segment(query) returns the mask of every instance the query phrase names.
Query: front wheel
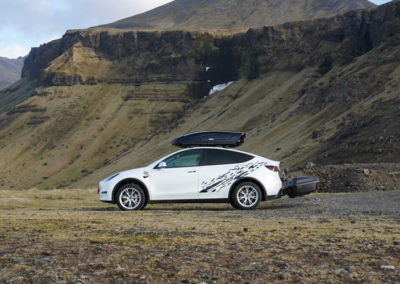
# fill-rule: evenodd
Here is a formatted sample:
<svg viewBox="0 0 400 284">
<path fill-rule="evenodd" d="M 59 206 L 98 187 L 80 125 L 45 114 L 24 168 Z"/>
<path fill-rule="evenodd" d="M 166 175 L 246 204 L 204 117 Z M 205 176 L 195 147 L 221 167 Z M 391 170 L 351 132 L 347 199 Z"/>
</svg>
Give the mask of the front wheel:
<svg viewBox="0 0 400 284">
<path fill-rule="evenodd" d="M 236 209 L 248 210 L 256 208 L 259 204 L 261 200 L 261 191 L 259 187 L 255 184 L 251 182 L 244 182 L 239 184 L 238 184 L 233 191 L 232 198 L 231 202 L 232 202 L 233 207 L 238 208 Z"/>
<path fill-rule="evenodd" d="M 144 191 L 141 187 L 136 184 L 131 183 L 133 184 L 126 184 L 119 188 L 116 198 L 118 206 L 121 210 L 139 210 L 143 209 L 146 204 L 146 197 Z"/>
</svg>

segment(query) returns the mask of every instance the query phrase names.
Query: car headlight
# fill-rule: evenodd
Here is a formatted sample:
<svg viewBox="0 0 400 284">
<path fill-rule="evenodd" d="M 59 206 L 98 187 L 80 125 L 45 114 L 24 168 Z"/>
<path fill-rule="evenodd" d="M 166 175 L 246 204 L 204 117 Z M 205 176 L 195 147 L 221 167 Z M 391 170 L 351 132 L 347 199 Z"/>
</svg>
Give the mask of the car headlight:
<svg viewBox="0 0 400 284">
<path fill-rule="evenodd" d="M 115 174 L 107 178 L 106 181 L 109 181 L 113 179 L 119 175 L 121 173 L 116 173 L 118 174 Z"/>
</svg>

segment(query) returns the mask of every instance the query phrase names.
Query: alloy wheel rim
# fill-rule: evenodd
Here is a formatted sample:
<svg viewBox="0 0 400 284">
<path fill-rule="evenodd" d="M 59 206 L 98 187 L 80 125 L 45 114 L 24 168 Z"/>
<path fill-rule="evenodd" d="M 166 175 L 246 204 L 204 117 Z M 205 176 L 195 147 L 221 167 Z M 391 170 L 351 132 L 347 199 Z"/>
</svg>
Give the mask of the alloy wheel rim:
<svg viewBox="0 0 400 284">
<path fill-rule="evenodd" d="M 240 205 L 241 205 L 248 208 L 253 206 L 257 203 L 258 199 L 258 194 L 259 196 L 257 189 L 252 186 L 249 186 L 247 185 L 240 188 L 237 193 L 237 199 Z"/>
<path fill-rule="evenodd" d="M 135 188 L 125 188 L 121 193 L 119 198 L 120 204 L 126 209 L 130 209 L 128 210 L 134 209 L 140 204 L 141 200 L 141 196 L 139 191 Z"/>
</svg>

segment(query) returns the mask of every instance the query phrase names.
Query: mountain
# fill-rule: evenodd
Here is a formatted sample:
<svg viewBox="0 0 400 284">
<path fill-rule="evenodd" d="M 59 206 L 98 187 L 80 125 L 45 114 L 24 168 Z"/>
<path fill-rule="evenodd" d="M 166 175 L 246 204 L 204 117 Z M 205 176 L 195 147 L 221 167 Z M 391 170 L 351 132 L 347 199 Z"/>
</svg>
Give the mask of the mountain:
<svg viewBox="0 0 400 284">
<path fill-rule="evenodd" d="M 398 162 L 400 155 L 400 111 L 398 91 L 400 84 L 400 2 L 395 2 L 372 9 L 352 11 L 335 17 L 288 23 L 276 26 L 262 27 L 235 34 L 195 31 L 148 31 L 93 29 L 67 32 L 62 38 L 33 49 L 25 61 L 21 81 L 0 92 L 0 188 L 47 188 L 95 186 L 98 180 L 118 171 L 146 164 L 174 149 L 170 144 L 172 138 L 187 132 L 203 130 L 221 130 L 246 131 L 247 139 L 241 149 L 282 161 L 282 167 L 299 167 L 310 161 L 328 165 L 333 164 L 379 162 Z M 227 89 L 209 96 L 209 92 L 215 85 L 235 81 Z"/>
<path fill-rule="evenodd" d="M 294 1 L 270 0 L 249 0 L 245 1 L 241 0 L 176 0 L 165 5 L 139 15 L 127 18 L 101 27 L 106 28 L 128 29 L 151 30 L 207 30 L 230 29 L 236 30 L 280 24 L 300 20 L 333 16 L 337 14 L 341 14 L 352 10 L 368 8 L 372 8 L 376 6 L 367 0 L 298 0 Z"/>
<path fill-rule="evenodd" d="M 24 58 L 20 57 L 16 59 L 11 59 L 3 57 L 0 57 L 0 89 L 1 89 L 8 86 L 17 81 L 21 78 L 21 71 L 23 66 Z"/>
</svg>

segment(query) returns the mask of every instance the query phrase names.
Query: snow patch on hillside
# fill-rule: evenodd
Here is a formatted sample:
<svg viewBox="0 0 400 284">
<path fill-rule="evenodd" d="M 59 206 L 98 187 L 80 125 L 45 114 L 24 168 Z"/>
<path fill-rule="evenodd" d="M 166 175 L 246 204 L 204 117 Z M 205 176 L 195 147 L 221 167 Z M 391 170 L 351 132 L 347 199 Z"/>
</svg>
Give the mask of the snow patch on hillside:
<svg viewBox="0 0 400 284">
<path fill-rule="evenodd" d="M 216 85 L 210 90 L 209 95 L 212 95 L 223 90 L 228 87 L 235 82 L 233 81 L 228 82 L 223 84 L 220 84 Z"/>
</svg>

